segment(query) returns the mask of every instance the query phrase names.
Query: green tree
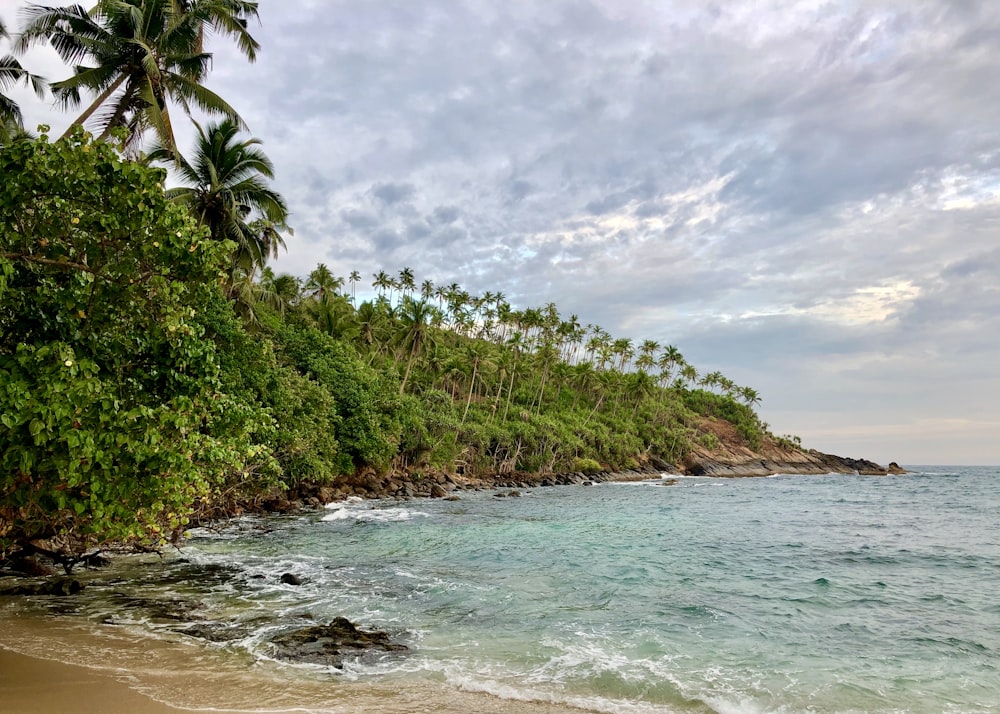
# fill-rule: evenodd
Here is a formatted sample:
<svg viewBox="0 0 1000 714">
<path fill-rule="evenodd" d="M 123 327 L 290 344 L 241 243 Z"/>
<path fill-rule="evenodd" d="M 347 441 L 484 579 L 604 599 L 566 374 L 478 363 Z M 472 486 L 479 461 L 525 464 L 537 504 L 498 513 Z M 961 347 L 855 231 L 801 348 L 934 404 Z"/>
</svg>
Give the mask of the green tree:
<svg viewBox="0 0 1000 714">
<path fill-rule="evenodd" d="M 416 300 L 407 295 L 402 301 L 399 312 L 400 330 L 400 342 L 407 356 L 405 372 L 401 381 L 399 390 L 400 394 L 404 393 L 414 362 L 431 340 L 430 333 L 430 325 L 435 308 L 425 300 Z"/>
<path fill-rule="evenodd" d="M 96 96 L 67 130 L 94 119 L 104 140 L 117 127 L 127 127 L 129 144 L 135 146 L 147 128 L 153 129 L 162 145 L 172 152 L 177 150 L 170 110 L 171 101 L 189 113 L 192 106 L 228 117 L 243 124 L 236 111 L 220 97 L 203 85 L 213 57 L 202 49 L 202 39 L 206 26 L 235 36 L 242 49 L 252 47 L 251 60 L 257 47 L 246 32 L 245 21 L 248 14 L 256 14 L 255 3 L 214 0 L 182 2 L 175 0 L 99 0 L 89 12 L 79 5 L 64 7 L 28 6 L 24 13 L 28 20 L 17 46 L 22 50 L 46 39 L 64 62 L 75 68 L 73 76 L 50 85 L 58 104 L 69 109 L 81 106 L 85 92 Z"/>
<path fill-rule="evenodd" d="M 261 230 L 260 218 L 272 226 L 286 227 L 288 208 L 283 198 L 268 185 L 265 179 L 274 179 L 273 164 L 259 148 L 260 140 L 255 138 L 239 140 L 239 127 L 232 119 L 224 119 L 205 128 L 196 123 L 198 135 L 192 161 L 179 157 L 176 164 L 178 179 L 185 185 L 167 190 L 168 197 L 187 206 L 202 225 L 207 226 L 213 239 L 231 241 L 237 246 L 232 256 L 232 268 L 247 271 L 263 268 L 270 257 L 276 257 L 279 247 L 284 247 L 284 241 L 279 232 Z M 174 158 L 170 149 L 161 145 L 154 148 L 149 157 L 151 161 L 168 162 Z"/>
<path fill-rule="evenodd" d="M 230 246 L 210 239 L 184 209 L 167 201 L 162 188 L 163 172 L 122 160 L 107 143 L 94 143 L 78 129 L 61 141 L 20 141 L 0 149 L 0 173 L 5 179 L 0 205 L 0 437 L 0 553 L 34 538 L 62 538 L 70 551 L 108 539 L 151 537 L 182 527 L 190 510 L 223 476 L 243 472 L 258 454 L 248 437 L 263 422 L 218 390 L 218 364 L 214 345 L 197 322 L 197 312 L 218 290 L 218 278 Z"/>
</svg>

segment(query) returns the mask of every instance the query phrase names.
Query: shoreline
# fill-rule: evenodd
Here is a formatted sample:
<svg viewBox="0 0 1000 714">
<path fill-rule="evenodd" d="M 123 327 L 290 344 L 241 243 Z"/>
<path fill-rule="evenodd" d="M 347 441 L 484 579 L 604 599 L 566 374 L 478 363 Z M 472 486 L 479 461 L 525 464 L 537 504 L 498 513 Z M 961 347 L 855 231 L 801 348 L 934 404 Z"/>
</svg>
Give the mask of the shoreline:
<svg viewBox="0 0 1000 714">
<path fill-rule="evenodd" d="M 174 714 L 185 710 L 161 703 L 133 689 L 114 675 L 90 668 L 18 653 L 0 646 L 0 714 L 57 714 L 67 712 L 102 712 L 106 714 Z M 235 714 L 223 711 L 219 714 Z"/>
<path fill-rule="evenodd" d="M 0 714 L 178 714 L 184 712 L 210 712 L 214 714 L 408 714 L 421 711 L 442 714 L 579 714 L 588 710 L 559 703 L 498 697 L 486 692 L 469 690 L 440 681 L 401 679 L 385 682 L 357 681 L 308 668 L 276 667 L 206 645 L 145 636 L 122 627 L 103 627 L 49 614 L 14 614 L 0 610 Z"/>
</svg>

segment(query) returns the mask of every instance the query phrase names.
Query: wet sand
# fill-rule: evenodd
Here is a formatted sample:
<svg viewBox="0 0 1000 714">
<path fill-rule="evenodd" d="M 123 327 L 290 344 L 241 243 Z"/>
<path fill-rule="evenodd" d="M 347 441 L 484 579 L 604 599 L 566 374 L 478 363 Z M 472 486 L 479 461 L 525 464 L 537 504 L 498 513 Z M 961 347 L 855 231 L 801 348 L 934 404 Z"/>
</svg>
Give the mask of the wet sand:
<svg viewBox="0 0 1000 714">
<path fill-rule="evenodd" d="M 6 617 L 0 611 L 0 714 L 172 714 L 201 711 L 216 714 L 463 714 L 580 714 L 584 710 L 563 704 L 502 698 L 479 692 L 464 691 L 439 681 L 413 680 L 373 683 L 353 682 L 336 675 L 274 667 L 200 645 L 139 636 L 127 628 L 98 627 L 69 618 L 24 616 Z"/>
<path fill-rule="evenodd" d="M 128 685 L 109 674 L 103 674 L 96 670 L 18 654 L 0 648 L 0 714 L 173 714 L 184 711 L 158 702 L 132 689 Z"/>
</svg>

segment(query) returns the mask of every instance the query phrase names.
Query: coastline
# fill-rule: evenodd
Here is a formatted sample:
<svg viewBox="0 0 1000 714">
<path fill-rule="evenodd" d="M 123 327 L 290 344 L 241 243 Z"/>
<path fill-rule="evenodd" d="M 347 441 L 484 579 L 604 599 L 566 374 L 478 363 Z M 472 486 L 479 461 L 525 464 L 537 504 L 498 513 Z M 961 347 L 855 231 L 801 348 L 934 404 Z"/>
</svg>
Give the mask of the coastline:
<svg viewBox="0 0 1000 714">
<path fill-rule="evenodd" d="M 71 622 L 51 615 L 16 615 L 0 610 L 0 714 L 177 714 L 183 712 L 211 712 L 217 714 L 408 714 L 415 712 L 462 714 L 472 711 L 488 714 L 580 714 L 584 709 L 550 702 L 503 698 L 479 691 L 468 691 L 440 682 L 405 680 L 383 683 L 358 682 L 305 667 L 271 667 L 214 647 L 146 636 L 123 628 Z"/>
<path fill-rule="evenodd" d="M 173 714 L 182 710 L 156 701 L 134 690 L 111 674 L 105 674 L 93 669 L 25 655 L 0 647 L 0 714 L 56 714 L 64 712 L 102 712 L 106 714 Z"/>
</svg>

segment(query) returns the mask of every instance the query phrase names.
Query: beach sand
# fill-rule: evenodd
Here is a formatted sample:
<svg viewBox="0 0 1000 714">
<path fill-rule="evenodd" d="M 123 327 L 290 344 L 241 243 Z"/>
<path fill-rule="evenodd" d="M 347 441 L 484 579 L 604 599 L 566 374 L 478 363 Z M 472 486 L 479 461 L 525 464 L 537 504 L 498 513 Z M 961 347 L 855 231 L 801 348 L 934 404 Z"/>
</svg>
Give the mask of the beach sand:
<svg viewBox="0 0 1000 714">
<path fill-rule="evenodd" d="M 0 714 L 174 714 L 182 710 L 157 702 L 131 689 L 124 683 L 109 675 L 87 668 L 31 657 L 0 649 Z"/>
<path fill-rule="evenodd" d="M 216 714 L 467 714 L 580 714 L 583 710 L 561 704 L 506 699 L 479 692 L 462 691 L 441 681 L 414 680 L 377 683 L 350 681 L 336 675 L 273 667 L 201 645 L 141 636 L 127 628 L 94 626 L 71 618 L 19 615 L 7 618 L 0 611 L 0 714 L 172 714 L 201 711 Z"/>
</svg>

